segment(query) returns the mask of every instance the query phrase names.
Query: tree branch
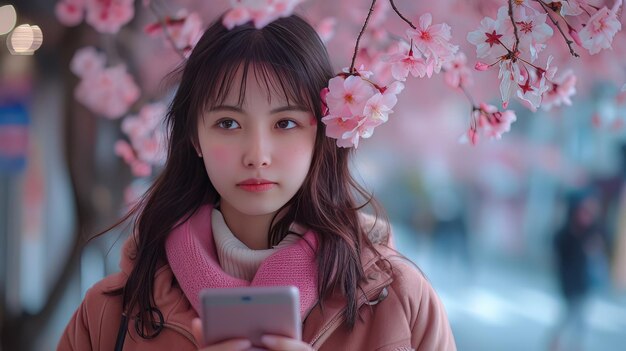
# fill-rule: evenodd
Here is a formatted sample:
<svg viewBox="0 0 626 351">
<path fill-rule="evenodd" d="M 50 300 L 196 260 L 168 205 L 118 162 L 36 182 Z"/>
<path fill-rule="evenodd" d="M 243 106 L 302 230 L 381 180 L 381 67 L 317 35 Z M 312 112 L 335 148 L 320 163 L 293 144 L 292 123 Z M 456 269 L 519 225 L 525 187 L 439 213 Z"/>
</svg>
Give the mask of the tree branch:
<svg viewBox="0 0 626 351">
<path fill-rule="evenodd" d="M 416 29 L 416 26 L 412 24 L 412 22 L 402 15 L 397 8 L 393 0 L 389 0 L 391 5 L 393 9 L 399 17 L 407 23 L 414 29 Z"/>
<path fill-rule="evenodd" d="M 580 57 L 574 50 L 572 46 L 573 42 L 573 41 L 567 38 L 561 27 L 559 22 L 552 16 L 548 9 L 550 9 L 549 8 L 546 3 L 542 0 L 533 0 L 535 1 L 541 5 L 545 12 L 552 22 L 557 28 L 564 39 L 569 48 L 570 54 L 575 57 Z"/>
<path fill-rule="evenodd" d="M 352 74 L 354 70 L 354 67 L 359 48 L 359 44 L 362 36 L 364 33 L 374 9 L 375 4 L 377 0 L 373 0 L 370 7 L 369 11 L 363 26 L 357 38 L 357 39 L 352 59 L 349 71 L 350 72 L 347 73 Z"/>
<path fill-rule="evenodd" d="M 167 25 L 156 9 L 153 1 L 150 1 L 149 6 L 149 8 L 153 14 L 154 14 L 162 29 L 164 35 L 166 39 L 171 44 L 173 49 L 177 52 L 182 59 L 185 60 L 186 58 L 183 52 L 179 49 L 177 47 L 167 27 Z"/>
<path fill-rule="evenodd" d="M 519 38 L 517 25 L 514 19 L 513 10 L 513 0 L 509 0 L 508 3 L 508 14 L 512 23 L 514 30 L 515 40 L 516 40 L 513 48 L 513 52 L 517 52 L 518 50 L 520 40 Z"/>
</svg>

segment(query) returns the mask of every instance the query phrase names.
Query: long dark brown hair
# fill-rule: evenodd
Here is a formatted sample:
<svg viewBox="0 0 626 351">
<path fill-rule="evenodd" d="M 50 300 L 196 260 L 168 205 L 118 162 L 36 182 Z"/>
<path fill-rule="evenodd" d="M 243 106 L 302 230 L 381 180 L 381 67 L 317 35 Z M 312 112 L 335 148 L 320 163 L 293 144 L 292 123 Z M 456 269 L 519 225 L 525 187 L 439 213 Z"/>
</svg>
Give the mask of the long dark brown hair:
<svg viewBox="0 0 626 351">
<path fill-rule="evenodd" d="M 305 20 L 295 16 L 278 19 L 260 30 L 248 23 L 227 31 L 219 19 L 207 29 L 184 65 L 179 70 L 180 84 L 167 114 L 166 121 L 169 134 L 168 158 L 163 171 L 129 216 L 135 216 L 134 230 L 137 247 L 134 267 L 124 288 L 116 292 L 123 295 L 124 310 L 136 312 L 144 326 L 155 325 L 151 312 L 154 308 L 153 289 L 155 272 L 160 265 L 166 262 L 165 241 L 175 226 L 187 219 L 204 204 L 217 204 L 219 195 L 213 186 L 196 151 L 198 119 L 207 108 L 221 103 L 230 90 L 233 83 L 240 84 L 240 104 L 243 100 L 244 86 L 248 72 L 253 71 L 257 80 L 271 91 L 284 93 L 288 102 L 307 107 L 314 113 L 318 124 L 314 153 L 309 172 L 301 188 L 277 213 L 281 213 L 281 218 L 274 216 L 268 237 L 268 245 L 275 245 L 287 235 L 290 224 L 294 222 L 302 223 L 317 233 L 319 245 L 317 254 L 319 299 L 321 304 L 332 294 L 339 292 L 347 298 L 346 320 L 349 326 L 353 326 L 357 318 L 357 306 L 358 284 L 365 279 L 360 257 L 361 251 L 367 247 L 374 249 L 360 220 L 359 211 L 369 203 L 378 214 L 379 208 L 371 197 L 352 177 L 349 168 L 351 149 L 337 148 L 334 140 L 325 136 L 325 127 L 321 121 L 322 113 L 320 92 L 334 75 L 326 49 L 314 30 Z M 240 68 L 244 74 L 240 82 L 234 82 L 234 78 Z"/>
</svg>

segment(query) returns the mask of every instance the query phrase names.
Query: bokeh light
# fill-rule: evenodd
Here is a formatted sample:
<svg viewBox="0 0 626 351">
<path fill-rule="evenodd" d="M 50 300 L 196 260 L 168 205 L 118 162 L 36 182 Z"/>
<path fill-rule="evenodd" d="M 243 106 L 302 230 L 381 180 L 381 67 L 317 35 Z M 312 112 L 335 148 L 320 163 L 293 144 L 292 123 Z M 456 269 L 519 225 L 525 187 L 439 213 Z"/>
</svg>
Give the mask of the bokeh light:
<svg viewBox="0 0 626 351">
<path fill-rule="evenodd" d="M 37 25 L 32 26 L 27 24 L 19 25 L 11 32 L 7 38 L 7 46 L 11 54 L 16 55 L 32 55 L 41 45 L 43 41 L 43 35 L 41 29 Z"/>
<path fill-rule="evenodd" d="M 15 9 L 12 5 L 5 5 L 0 7 L 0 36 L 11 32 L 15 26 L 17 17 Z"/>
<path fill-rule="evenodd" d="M 33 41 L 29 51 L 33 52 L 40 48 L 43 42 L 43 34 L 39 26 L 35 25 L 30 26 L 33 34 Z"/>
</svg>

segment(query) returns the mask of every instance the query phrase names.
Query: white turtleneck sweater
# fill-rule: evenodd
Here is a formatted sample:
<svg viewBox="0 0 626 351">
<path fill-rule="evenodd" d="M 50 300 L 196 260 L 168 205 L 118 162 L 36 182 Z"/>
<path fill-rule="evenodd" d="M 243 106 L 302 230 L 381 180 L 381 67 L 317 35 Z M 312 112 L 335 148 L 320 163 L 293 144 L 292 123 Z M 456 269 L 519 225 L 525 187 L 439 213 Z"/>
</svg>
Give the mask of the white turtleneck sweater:
<svg viewBox="0 0 626 351">
<path fill-rule="evenodd" d="M 234 277 L 248 281 L 252 280 L 262 262 L 275 252 L 298 241 L 300 236 L 293 234 L 289 234 L 277 245 L 272 248 L 263 250 L 254 250 L 249 248 L 235 236 L 226 224 L 223 216 L 219 210 L 213 208 L 211 218 L 213 235 L 220 265 L 225 272 Z"/>
</svg>

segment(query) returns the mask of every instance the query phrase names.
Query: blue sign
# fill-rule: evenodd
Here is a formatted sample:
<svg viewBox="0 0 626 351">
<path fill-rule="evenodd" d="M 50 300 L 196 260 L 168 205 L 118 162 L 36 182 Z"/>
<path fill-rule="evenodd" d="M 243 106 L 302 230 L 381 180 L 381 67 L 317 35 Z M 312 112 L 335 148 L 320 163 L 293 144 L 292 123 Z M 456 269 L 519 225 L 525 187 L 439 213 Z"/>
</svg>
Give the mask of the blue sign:
<svg viewBox="0 0 626 351">
<path fill-rule="evenodd" d="M 28 148 L 28 129 L 29 123 L 28 112 L 23 104 L 18 103 L 9 105 L 0 105 L 0 173 L 16 173 L 22 171 L 26 165 L 26 159 Z"/>
</svg>

